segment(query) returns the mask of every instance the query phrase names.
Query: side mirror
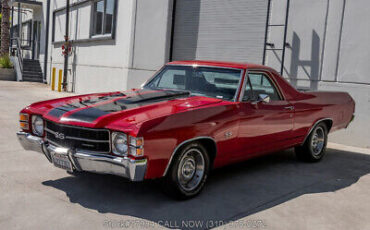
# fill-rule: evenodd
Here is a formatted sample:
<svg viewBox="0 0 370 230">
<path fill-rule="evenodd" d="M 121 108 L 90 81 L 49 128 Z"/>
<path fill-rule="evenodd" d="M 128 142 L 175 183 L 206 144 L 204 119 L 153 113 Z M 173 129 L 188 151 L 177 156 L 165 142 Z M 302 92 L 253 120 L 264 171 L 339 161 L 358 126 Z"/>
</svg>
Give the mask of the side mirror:
<svg viewBox="0 0 370 230">
<path fill-rule="evenodd" d="M 269 103 L 270 101 L 271 100 L 269 95 L 265 94 L 259 94 L 258 97 L 258 101 L 265 102 L 265 103 Z"/>
<path fill-rule="evenodd" d="M 270 101 L 271 100 L 269 95 L 265 94 L 259 94 L 258 99 L 258 101 L 262 102 L 269 103 Z"/>
<path fill-rule="evenodd" d="M 256 101 L 252 102 L 252 104 L 256 104 L 260 102 L 262 102 L 269 103 L 270 101 L 271 100 L 269 95 L 265 94 L 260 94 L 259 93 L 258 98 Z"/>
</svg>

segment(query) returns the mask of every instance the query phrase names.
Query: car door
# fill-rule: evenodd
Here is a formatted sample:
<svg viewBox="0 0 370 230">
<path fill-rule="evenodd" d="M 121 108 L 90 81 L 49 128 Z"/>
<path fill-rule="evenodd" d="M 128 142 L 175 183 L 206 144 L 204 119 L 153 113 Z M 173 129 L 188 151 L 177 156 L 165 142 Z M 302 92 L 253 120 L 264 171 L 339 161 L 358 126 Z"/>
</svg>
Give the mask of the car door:
<svg viewBox="0 0 370 230">
<path fill-rule="evenodd" d="M 242 97 L 240 104 L 240 109 L 239 113 L 240 119 L 239 125 L 238 140 L 241 151 L 237 153 L 236 158 L 242 158 L 251 156 L 256 154 L 260 154 L 283 148 L 292 136 L 294 111 L 294 107 L 288 101 L 284 99 L 284 95 L 280 91 L 269 72 L 261 71 L 248 71 L 247 80 L 244 87 Z"/>
</svg>

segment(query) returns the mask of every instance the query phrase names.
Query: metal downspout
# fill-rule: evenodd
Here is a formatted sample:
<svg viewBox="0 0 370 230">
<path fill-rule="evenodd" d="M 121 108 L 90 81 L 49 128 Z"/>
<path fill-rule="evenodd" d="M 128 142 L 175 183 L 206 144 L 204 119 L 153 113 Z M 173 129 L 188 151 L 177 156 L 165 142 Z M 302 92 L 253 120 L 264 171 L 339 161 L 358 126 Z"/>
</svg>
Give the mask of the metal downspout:
<svg viewBox="0 0 370 230">
<path fill-rule="evenodd" d="M 47 0 L 46 24 L 45 26 L 46 31 L 45 38 L 45 44 L 44 61 L 44 67 L 43 82 L 46 83 L 47 83 L 47 64 L 48 58 L 49 40 L 49 34 L 50 16 L 50 0 Z"/>
</svg>

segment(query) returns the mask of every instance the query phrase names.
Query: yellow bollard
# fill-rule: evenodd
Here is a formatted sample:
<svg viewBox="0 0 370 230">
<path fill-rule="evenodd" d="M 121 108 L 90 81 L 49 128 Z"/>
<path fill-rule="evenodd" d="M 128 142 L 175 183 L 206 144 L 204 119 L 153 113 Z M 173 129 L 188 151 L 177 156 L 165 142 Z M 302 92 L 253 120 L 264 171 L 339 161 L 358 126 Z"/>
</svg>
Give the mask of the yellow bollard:
<svg viewBox="0 0 370 230">
<path fill-rule="evenodd" d="M 62 88 L 62 71 L 60 68 L 59 72 L 58 87 L 58 92 L 61 92 Z"/>
<path fill-rule="evenodd" d="M 55 82 L 56 68 L 53 68 L 52 73 L 52 79 L 51 86 L 53 92 L 55 89 Z"/>
</svg>

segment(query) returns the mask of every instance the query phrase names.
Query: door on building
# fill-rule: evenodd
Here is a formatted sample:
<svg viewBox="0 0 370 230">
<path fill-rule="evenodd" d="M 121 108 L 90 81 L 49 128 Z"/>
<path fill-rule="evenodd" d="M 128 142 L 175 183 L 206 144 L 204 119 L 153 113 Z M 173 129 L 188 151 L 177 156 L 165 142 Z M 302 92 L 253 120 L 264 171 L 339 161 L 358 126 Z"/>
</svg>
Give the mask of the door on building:
<svg viewBox="0 0 370 230">
<path fill-rule="evenodd" d="M 33 21 L 33 25 L 32 40 L 32 59 L 37 60 L 39 59 L 40 51 L 40 44 L 41 26 L 41 22 L 39 21 Z"/>
<path fill-rule="evenodd" d="M 204 60 L 217 60 L 243 62 L 261 63 L 262 62 L 268 1 L 264 0 L 201 0 L 175 0 L 174 3 L 172 41 L 170 56 L 170 60 L 189 60 L 193 59 Z"/>
</svg>

